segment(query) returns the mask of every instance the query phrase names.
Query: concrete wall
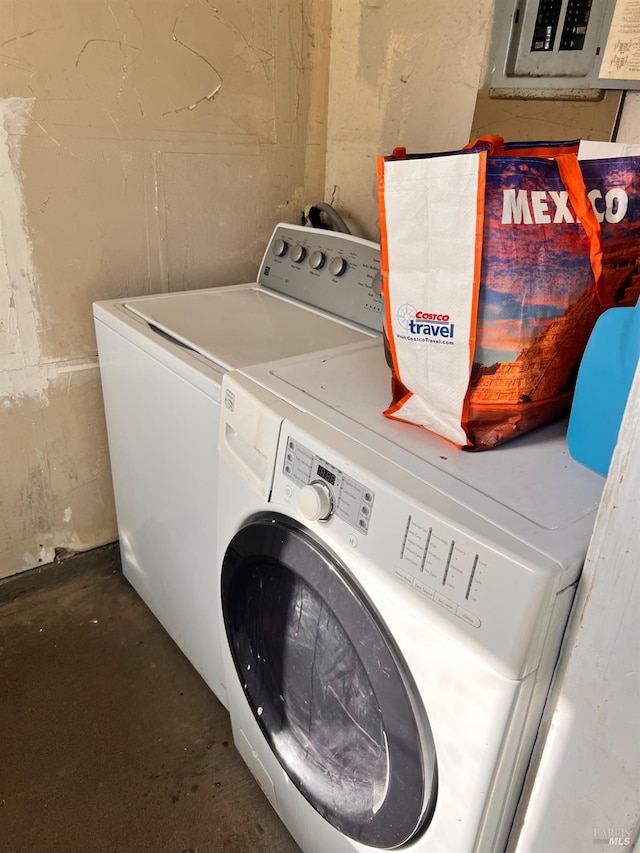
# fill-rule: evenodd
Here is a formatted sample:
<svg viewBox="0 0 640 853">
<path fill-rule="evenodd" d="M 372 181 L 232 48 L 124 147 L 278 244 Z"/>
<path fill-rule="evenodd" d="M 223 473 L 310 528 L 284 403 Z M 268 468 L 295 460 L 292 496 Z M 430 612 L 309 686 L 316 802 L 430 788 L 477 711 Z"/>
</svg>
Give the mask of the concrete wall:
<svg viewBox="0 0 640 853">
<path fill-rule="evenodd" d="M 0 578 L 51 560 L 66 549 L 84 550 L 117 538 L 91 310 L 93 300 L 252 280 L 269 232 L 278 219 L 297 221 L 305 204 L 323 196 L 331 4 L 321 0 L 146 0 L 0 0 Z"/>
<path fill-rule="evenodd" d="M 531 100 L 490 96 L 490 90 L 484 86 L 478 94 L 471 135 L 473 139 L 486 134 L 498 134 L 509 140 L 527 139 L 538 140 L 586 139 L 592 140 L 609 141 L 614 126 L 620 100 L 620 92 L 616 90 L 603 91 L 600 101 L 576 101 L 557 99 Z"/>
<path fill-rule="evenodd" d="M 391 153 L 394 147 L 405 146 L 412 153 L 455 149 L 469 142 L 477 93 L 482 80 L 491 27 L 493 1 L 486 0 L 470 3 L 464 0 L 354 0 L 346 3 L 334 3 L 332 29 L 325 199 L 335 205 L 356 233 L 374 240 L 379 239 L 375 161 L 377 156 Z"/>
</svg>

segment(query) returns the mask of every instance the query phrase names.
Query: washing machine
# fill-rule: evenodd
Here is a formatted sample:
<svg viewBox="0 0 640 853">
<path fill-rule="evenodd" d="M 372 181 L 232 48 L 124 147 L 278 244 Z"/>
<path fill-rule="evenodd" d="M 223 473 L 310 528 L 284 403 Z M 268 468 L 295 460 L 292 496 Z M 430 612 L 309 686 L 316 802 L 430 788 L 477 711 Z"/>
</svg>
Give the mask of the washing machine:
<svg viewBox="0 0 640 853">
<path fill-rule="evenodd" d="M 414 853 L 497 853 L 505 849 L 586 550 L 603 479 L 570 460 L 560 423 L 481 454 L 465 453 L 415 427 L 382 418 L 390 387 L 381 341 L 349 345 L 341 350 L 226 374 L 220 436 L 219 517 L 220 615 L 225 631 L 222 654 L 235 745 L 303 853 L 349 853 L 403 848 Z"/>
<path fill-rule="evenodd" d="M 127 579 L 224 704 L 220 656 L 220 626 L 216 621 L 217 586 L 215 573 L 217 494 L 217 445 L 222 377 L 228 369 L 313 351 L 323 351 L 380 335 L 379 245 L 345 233 L 280 224 L 274 229 L 254 283 L 96 303 L 94 313 L 123 569 Z"/>
</svg>

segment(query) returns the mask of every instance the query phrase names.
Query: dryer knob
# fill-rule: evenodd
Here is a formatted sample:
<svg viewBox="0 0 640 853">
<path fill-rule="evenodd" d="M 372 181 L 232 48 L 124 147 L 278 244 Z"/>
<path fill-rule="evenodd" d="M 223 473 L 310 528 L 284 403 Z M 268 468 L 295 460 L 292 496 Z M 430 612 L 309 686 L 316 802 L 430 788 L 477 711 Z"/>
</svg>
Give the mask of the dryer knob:
<svg viewBox="0 0 640 853">
<path fill-rule="evenodd" d="M 342 256 L 337 256 L 331 260 L 329 267 L 329 271 L 333 276 L 338 277 L 342 276 L 346 272 L 348 265 L 346 260 Z"/>
<path fill-rule="evenodd" d="M 326 256 L 321 250 L 315 250 L 309 258 L 309 264 L 313 270 L 320 270 L 324 265 L 326 260 Z"/>
<path fill-rule="evenodd" d="M 301 263 L 305 259 L 306 255 L 306 248 L 298 243 L 291 251 L 291 260 L 296 263 Z"/>
<path fill-rule="evenodd" d="M 333 496 L 330 489 L 324 482 L 317 481 L 306 485 L 301 488 L 298 499 L 298 505 L 303 516 L 310 521 L 319 520 L 326 520 L 333 514 Z"/>
<path fill-rule="evenodd" d="M 283 257 L 287 252 L 288 248 L 289 248 L 287 243 L 283 238 L 278 238 L 273 244 L 272 250 L 275 255 L 279 257 Z"/>
</svg>

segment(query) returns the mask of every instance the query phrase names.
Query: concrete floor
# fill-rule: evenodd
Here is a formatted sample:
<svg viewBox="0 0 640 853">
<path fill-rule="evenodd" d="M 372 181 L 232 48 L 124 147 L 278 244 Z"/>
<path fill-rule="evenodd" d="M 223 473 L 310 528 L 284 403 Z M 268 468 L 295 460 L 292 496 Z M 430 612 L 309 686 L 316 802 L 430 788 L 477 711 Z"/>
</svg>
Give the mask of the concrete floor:
<svg viewBox="0 0 640 853">
<path fill-rule="evenodd" d="M 83 565 L 75 558 L 51 569 L 35 570 L 0 584 L 0 850 L 4 853 L 195 853 L 295 853 L 299 850 L 280 822 L 233 747 L 229 716 L 119 572 L 116 548 L 92 551 Z"/>
</svg>

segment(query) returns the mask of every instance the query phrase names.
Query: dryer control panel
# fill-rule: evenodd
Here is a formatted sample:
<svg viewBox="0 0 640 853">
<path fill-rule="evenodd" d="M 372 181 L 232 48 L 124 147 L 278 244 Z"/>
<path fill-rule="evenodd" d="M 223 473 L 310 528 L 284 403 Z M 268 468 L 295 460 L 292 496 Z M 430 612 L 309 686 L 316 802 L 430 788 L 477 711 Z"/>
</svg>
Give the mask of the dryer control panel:
<svg viewBox="0 0 640 853">
<path fill-rule="evenodd" d="M 262 286 L 376 331 L 381 331 L 383 308 L 381 292 L 380 259 L 380 247 L 376 243 L 344 233 L 284 224 L 279 224 L 275 228 L 260 267 L 258 281 Z"/>
</svg>

